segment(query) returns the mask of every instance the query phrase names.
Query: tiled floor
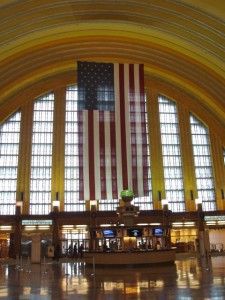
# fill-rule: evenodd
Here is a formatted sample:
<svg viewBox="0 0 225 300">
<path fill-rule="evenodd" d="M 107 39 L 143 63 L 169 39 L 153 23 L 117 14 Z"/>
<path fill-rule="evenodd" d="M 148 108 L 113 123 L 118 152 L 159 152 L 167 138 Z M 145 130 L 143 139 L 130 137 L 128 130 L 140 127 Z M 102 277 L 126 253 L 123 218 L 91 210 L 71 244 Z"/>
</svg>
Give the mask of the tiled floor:
<svg viewBox="0 0 225 300">
<path fill-rule="evenodd" d="M 79 299 L 84 300 L 88 299 L 93 300 L 121 300 L 143 299 L 158 300 L 169 299 L 173 300 L 177 299 L 182 300 L 201 299 L 220 300 L 225 299 L 225 256 L 218 256 L 208 259 L 202 258 L 198 258 L 188 255 L 177 255 L 176 261 L 173 266 L 157 266 L 114 268 L 99 268 L 87 267 L 81 261 L 58 262 L 48 262 L 44 261 L 40 264 L 29 264 L 29 260 L 25 259 L 21 262 L 0 262 L 0 299 L 38 300 Z"/>
</svg>

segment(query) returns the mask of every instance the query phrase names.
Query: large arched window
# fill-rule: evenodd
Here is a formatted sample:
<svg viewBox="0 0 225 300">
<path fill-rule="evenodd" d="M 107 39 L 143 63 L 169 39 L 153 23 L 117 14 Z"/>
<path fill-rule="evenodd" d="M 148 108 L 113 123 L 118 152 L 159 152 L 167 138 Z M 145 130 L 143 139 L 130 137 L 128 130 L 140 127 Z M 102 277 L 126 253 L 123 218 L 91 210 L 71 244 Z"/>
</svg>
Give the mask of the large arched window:
<svg viewBox="0 0 225 300">
<path fill-rule="evenodd" d="M 18 166 L 19 144 L 20 138 L 21 112 L 19 110 L 7 120 L 0 126 L 0 215 L 11 215 L 15 213 L 17 180 Z"/>
<path fill-rule="evenodd" d="M 33 121 L 32 147 L 31 164 L 30 192 L 30 214 L 46 214 L 50 213 L 51 209 L 51 191 L 52 169 L 52 154 L 53 132 L 54 99 L 54 93 L 49 93 L 37 99 L 34 104 Z"/>
<path fill-rule="evenodd" d="M 162 96 L 158 97 L 160 120 L 161 140 L 162 146 L 162 150 L 163 166 L 164 174 L 165 190 L 166 198 L 169 202 L 169 207 L 173 212 L 185 211 L 184 186 L 183 180 L 182 161 L 180 145 L 179 126 L 178 116 L 176 103 Z"/>
<path fill-rule="evenodd" d="M 151 165 L 151 156 L 149 136 L 148 121 L 148 116 L 146 107 L 146 103 L 147 99 L 145 95 L 145 119 L 146 131 L 147 147 L 146 160 L 148 163 L 148 167 L 147 165 L 148 171 L 148 196 L 142 197 L 138 197 L 134 199 L 133 204 L 139 206 L 139 209 L 142 210 L 152 210 L 153 208 L 153 203 L 152 188 L 152 184 Z"/>
<path fill-rule="evenodd" d="M 196 180 L 198 196 L 198 198 L 202 200 L 203 209 L 206 211 L 216 210 L 216 197 L 214 183 L 211 154 L 210 147 L 210 143 L 208 129 L 205 125 L 193 115 L 191 113 L 190 118 L 191 132 L 192 142 L 194 161 Z"/>
<path fill-rule="evenodd" d="M 65 128 L 65 181 L 64 204 L 64 211 L 85 211 L 85 201 L 79 200 L 79 162 L 78 139 L 78 119 L 77 110 L 78 106 L 77 95 L 77 86 L 71 86 L 67 88 L 66 95 L 66 121 Z"/>
</svg>

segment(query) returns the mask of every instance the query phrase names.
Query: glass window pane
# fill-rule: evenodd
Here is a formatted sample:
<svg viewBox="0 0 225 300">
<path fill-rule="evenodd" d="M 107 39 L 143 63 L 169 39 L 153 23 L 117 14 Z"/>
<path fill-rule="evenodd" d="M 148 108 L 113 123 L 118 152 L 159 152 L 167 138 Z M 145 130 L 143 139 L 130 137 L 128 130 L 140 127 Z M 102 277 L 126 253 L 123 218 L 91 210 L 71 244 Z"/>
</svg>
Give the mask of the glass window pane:
<svg viewBox="0 0 225 300">
<path fill-rule="evenodd" d="M 185 211 L 184 187 L 183 180 L 182 162 L 181 155 L 180 145 L 179 128 L 178 117 L 176 104 L 170 100 L 162 96 L 159 96 L 158 99 L 160 119 L 160 123 L 161 139 L 163 160 L 165 188 L 166 198 L 169 202 L 169 209 L 175 212 Z"/>
<path fill-rule="evenodd" d="M 30 214 L 49 214 L 51 210 L 51 188 L 52 166 L 52 153 L 53 131 L 54 100 L 54 95 L 52 92 L 41 97 L 36 100 L 34 105 L 33 126 L 32 145 L 31 168 L 30 193 Z"/>
<path fill-rule="evenodd" d="M 65 180 L 64 187 L 65 185 L 64 204 L 64 211 L 85 211 L 85 201 L 79 199 L 79 174 L 78 137 L 78 126 L 77 111 L 78 107 L 77 94 L 77 86 L 71 86 L 67 88 L 66 95 L 66 112 L 65 135 Z"/>
<path fill-rule="evenodd" d="M 211 154 L 210 149 L 210 145 L 208 129 L 194 116 L 190 115 L 191 134 L 192 138 L 192 143 L 194 159 L 195 171 L 197 188 L 198 194 L 198 198 L 202 200 L 203 209 L 206 211 L 216 210 L 216 197 L 214 183 Z"/>
<path fill-rule="evenodd" d="M 18 163 L 19 147 L 20 135 L 21 113 L 22 112 L 18 111 L 7 120 L 0 126 L 0 180 L 0 215 L 11 215 L 15 214 L 16 194 L 17 183 Z"/>
</svg>

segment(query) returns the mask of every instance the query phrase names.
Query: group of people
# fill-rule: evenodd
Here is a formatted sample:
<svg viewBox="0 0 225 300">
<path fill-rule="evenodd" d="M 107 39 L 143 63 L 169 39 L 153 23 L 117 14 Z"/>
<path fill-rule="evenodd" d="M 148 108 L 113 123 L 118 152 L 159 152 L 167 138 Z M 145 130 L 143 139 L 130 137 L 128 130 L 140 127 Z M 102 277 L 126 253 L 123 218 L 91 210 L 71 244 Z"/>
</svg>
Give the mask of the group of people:
<svg viewBox="0 0 225 300">
<path fill-rule="evenodd" d="M 47 256 L 53 259 L 54 260 L 59 261 L 59 260 L 62 256 L 62 251 L 60 243 L 59 242 L 54 245 L 52 244 L 48 245 L 47 250 L 46 248 Z M 72 248 L 71 244 L 66 250 L 66 255 L 67 257 L 81 258 L 81 259 L 83 258 L 83 254 L 84 248 L 83 244 L 81 244 L 80 243 L 79 248 L 77 243 L 75 243 Z"/>
<path fill-rule="evenodd" d="M 109 247 L 107 245 L 106 241 L 104 241 L 103 246 L 103 252 L 107 252 L 108 251 L 114 252 L 114 251 L 118 250 L 118 245 L 116 241 L 111 241 Z"/>
<path fill-rule="evenodd" d="M 146 243 L 141 244 L 141 242 L 139 242 L 138 245 L 138 249 L 143 250 L 148 250 L 153 249 L 151 244 L 149 243 L 147 246 Z M 162 247 L 161 243 L 158 239 L 155 245 L 155 250 L 161 250 L 162 248 Z"/>
<path fill-rule="evenodd" d="M 83 244 L 80 244 L 78 248 L 78 246 L 76 242 L 73 247 L 73 250 L 71 245 L 70 244 L 67 250 L 67 255 L 70 257 L 78 258 L 79 256 L 82 260 L 83 256 L 83 252 L 84 248 Z"/>
</svg>

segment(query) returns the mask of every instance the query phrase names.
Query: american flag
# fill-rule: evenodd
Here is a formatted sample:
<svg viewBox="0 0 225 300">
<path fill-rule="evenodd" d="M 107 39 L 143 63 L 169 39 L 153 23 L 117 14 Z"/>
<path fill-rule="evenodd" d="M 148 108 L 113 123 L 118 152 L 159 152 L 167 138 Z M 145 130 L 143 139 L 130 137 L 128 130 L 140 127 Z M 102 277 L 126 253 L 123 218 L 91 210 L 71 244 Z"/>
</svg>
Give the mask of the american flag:
<svg viewBox="0 0 225 300">
<path fill-rule="evenodd" d="M 79 123 L 78 127 L 79 135 L 79 188 L 81 200 L 114 199 L 118 199 L 121 191 L 127 189 L 133 190 L 135 197 L 147 195 L 148 189 L 147 144 L 147 140 L 145 116 L 144 81 L 144 68 L 143 64 L 128 64 L 84 62 L 77 62 L 78 88 L 78 117 Z"/>
</svg>

